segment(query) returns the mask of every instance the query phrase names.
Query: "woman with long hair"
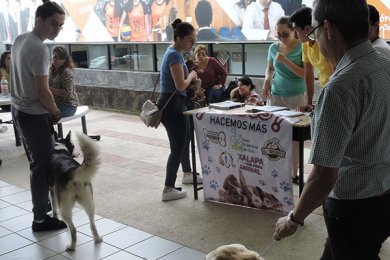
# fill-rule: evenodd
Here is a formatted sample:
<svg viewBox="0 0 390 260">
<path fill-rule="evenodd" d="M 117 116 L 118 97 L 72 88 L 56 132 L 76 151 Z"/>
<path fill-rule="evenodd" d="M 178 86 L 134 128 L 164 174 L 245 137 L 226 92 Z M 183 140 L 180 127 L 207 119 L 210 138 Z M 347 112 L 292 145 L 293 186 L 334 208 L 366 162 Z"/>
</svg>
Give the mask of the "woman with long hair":
<svg viewBox="0 0 390 260">
<path fill-rule="evenodd" d="M 54 97 L 57 106 L 60 111 L 62 117 L 66 117 L 74 115 L 77 109 L 78 103 L 78 97 L 76 93 L 74 81 L 75 74 L 74 73 L 74 65 L 73 61 L 68 52 L 64 47 L 60 46 L 56 46 L 53 50 L 53 61 L 49 73 L 49 83 L 50 89 Z"/>
<path fill-rule="evenodd" d="M 183 172 L 191 172 L 188 151 L 186 148 L 186 140 L 188 140 L 188 121 L 186 117 L 183 113 L 186 109 L 186 90 L 192 81 L 197 78 L 197 74 L 194 70 L 189 73 L 182 54 L 191 50 L 196 40 L 195 28 L 189 23 L 183 22 L 177 18 L 172 24 L 174 31 L 174 43 L 168 47 L 163 57 L 160 73 L 160 95 L 156 103 L 160 108 L 164 106 L 171 95 L 174 94 L 163 111 L 162 118 L 162 122 L 167 132 L 170 145 L 170 154 L 168 158 L 166 171 L 165 186 L 162 196 L 162 200 L 166 201 L 178 199 L 186 197 L 186 191 L 180 188 L 175 187 L 177 172 L 180 164 L 182 162 Z"/>
</svg>

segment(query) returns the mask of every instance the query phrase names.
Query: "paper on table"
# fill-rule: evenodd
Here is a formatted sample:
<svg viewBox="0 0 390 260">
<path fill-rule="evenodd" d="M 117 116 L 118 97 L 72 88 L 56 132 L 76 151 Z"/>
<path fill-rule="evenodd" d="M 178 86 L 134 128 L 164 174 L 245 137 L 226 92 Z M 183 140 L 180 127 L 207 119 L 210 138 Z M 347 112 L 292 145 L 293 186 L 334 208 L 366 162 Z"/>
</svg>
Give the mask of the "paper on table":
<svg viewBox="0 0 390 260">
<path fill-rule="evenodd" d="M 295 117 L 300 116 L 305 114 L 302 112 L 290 110 L 286 110 L 284 111 L 278 111 L 274 113 L 280 116 L 287 117 Z"/>
<path fill-rule="evenodd" d="M 289 109 L 287 107 L 273 106 L 265 105 L 267 106 L 249 106 L 247 105 L 246 107 L 252 110 L 254 111 L 252 112 L 257 112 L 256 110 L 267 112 L 273 112 L 278 111 L 285 110 Z"/>
</svg>

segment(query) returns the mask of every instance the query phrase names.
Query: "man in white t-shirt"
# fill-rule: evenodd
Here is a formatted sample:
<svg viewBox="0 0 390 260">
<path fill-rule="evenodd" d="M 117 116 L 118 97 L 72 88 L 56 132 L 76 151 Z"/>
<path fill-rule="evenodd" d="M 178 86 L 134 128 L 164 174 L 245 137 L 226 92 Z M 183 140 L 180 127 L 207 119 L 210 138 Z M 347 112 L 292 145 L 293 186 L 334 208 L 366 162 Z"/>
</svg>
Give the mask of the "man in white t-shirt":
<svg viewBox="0 0 390 260">
<path fill-rule="evenodd" d="M 53 125 L 59 121 L 61 117 L 60 113 L 56 105 L 48 84 L 48 78 L 50 62 L 50 55 L 49 48 L 42 42 L 47 39 L 53 40 L 59 33 L 64 23 L 65 17 L 64 12 L 59 5 L 54 2 L 49 1 L 45 1 L 45 3 L 39 6 L 36 12 L 35 25 L 32 31 L 17 36 L 12 47 L 11 56 L 12 63 L 11 76 L 12 85 L 11 92 L 12 115 L 15 126 L 21 138 L 30 166 L 30 182 L 34 219 L 32 223 L 32 229 L 34 232 L 56 230 L 66 228 L 66 224 L 62 221 L 47 215 L 49 199 L 49 195 L 48 170 L 50 157 L 54 148 Z"/>
<path fill-rule="evenodd" d="M 250 4 L 246 9 L 244 15 L 242 27 L 243 30 L 248 29 L 258 29 L 269 30 L 274 31 L 275 29 L 277 20 L 286 14 L 280 4 L 272 1 L 273 0 L 258 0 Z"/>
<path fill-rule="evenodd" d="M 371 42 L 375 50 L 384 55 L 390 59 L 390 47 L 387 43 L 386 41 L 379 37 L 379 13 L 377 9 L 372 5 L 368 5 L 369 11 L 369 39 Z"/>
</svg>

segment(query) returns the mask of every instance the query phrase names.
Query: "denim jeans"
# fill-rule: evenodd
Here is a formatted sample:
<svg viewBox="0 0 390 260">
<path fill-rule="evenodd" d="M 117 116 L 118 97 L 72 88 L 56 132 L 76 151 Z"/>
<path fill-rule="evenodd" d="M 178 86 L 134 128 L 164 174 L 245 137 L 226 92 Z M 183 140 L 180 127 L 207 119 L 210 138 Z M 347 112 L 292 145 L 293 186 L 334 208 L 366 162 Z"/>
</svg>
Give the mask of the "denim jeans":
<svg viewBox="0 0 390 260">
<path fill-rule="evenodd" d="M 34 220 L 41 220 L 45 219 L 49 200 L 48 193 L 49 189 L 48 176 L 48 168 L 51 154 L 52 154 L 54 146 L 54 140 L 53 135 L 54 129 L 51 120 L 50 114 L 43 114 L 35 115 L 22 112 L 12 107 L 12 115 L 14 123 L 23 144 L 30 166 L 30 184 L 33 208 Z"/>
<path fill-rule="evenodd" d="M 77 109 L 77 106 L 74 106 L 62 104 L 57 104 L 57 108 L 60 110 L 61 116 L 62 117 L 68 117 L 74 115 Z"/>
<path fill-rule="evenodd" d="M 224 87 L 217 89 L 216 90 L 211 87 L 210 87 L 206 89 L 206 95 L 208 103 L 215 103 L 220 102 L 222 101 L 222 97 L 224 93 Z"/>
<path fill-rule="evenodd" d="M 170 146 L 170 154 L 167 163 L 165 185 L 174 188 L 178 169 L 181 163 L 184 171 L 190 170 L 191 168 L 189 164 L 188 133 L 188 117 L 182 114 L 186 110 L 185 99 L 187 97 L 180 95 L 174 95 L 174 96 L 163 111 L 162 119 L 162 123 L 166 129 Z M 163 106 L 171 94 L 169 93 L 161 93 L 157 103 L 160 108 Z"/>
<path fill-rule="evenodd" d="M 328 237 L 321 260 L 339 260 L 358 259 L 373 260 L 380 259 L 378 255 L 382 244 L 390 235 L 390 193 L 386 195 L 357 200 L 339 200 L 327 198 L 323 205 L 324 217 L 328 233 Z"/>
</svg>

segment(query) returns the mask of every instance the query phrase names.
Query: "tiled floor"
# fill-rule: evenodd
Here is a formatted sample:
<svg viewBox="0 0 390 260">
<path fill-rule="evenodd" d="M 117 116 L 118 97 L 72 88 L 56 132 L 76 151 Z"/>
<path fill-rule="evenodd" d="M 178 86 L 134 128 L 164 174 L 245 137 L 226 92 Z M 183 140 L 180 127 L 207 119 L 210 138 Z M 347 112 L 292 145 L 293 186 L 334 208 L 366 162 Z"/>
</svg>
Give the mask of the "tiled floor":
<svg viewBox="0 0 390 260">
<path fill-rule="evenodd" d="M 170 241 L 97 215 L 96 218 L 96 223 L 99 233 L 103 238 L 103 242 L 95 245 L 90 231 L 88 218 L 84 211 L 75 207 L 73 218 L 78 231 L 77 236 L 77 249 L 73 252 L 66 252 L 65 247 L 69 240 L 69 234 L 67 229 L 59 231 L 33 233 L 31 229 L 31 222 L 32 216 L 31 209 L 31 196 L 30 192 L 0 180 L 0 259 L 54 259 L 58 260 L 63 259 L 105 259 L 109 260 L 120 259 L 156 259 L 171 260 L 192 259 L 196 260 L 204 258 L 204 253 L 200 252 Z"/>
</svg>

